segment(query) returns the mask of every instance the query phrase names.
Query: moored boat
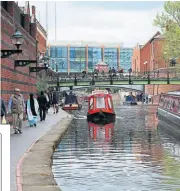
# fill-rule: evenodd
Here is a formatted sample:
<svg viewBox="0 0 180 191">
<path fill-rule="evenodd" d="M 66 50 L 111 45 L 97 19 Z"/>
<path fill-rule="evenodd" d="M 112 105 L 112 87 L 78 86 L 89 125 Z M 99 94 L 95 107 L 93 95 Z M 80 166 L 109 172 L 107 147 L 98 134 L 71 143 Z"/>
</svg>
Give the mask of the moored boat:
<svg viewBox="0 0 180 191">
<path fill-rule="evenodd" d="M 163 122 L 165 122 L 171 126 L 171 127 L 166 128 L 166 126 L 163 127 L 170 133 L 172 133 L 178 135 L 179 138 L 180 136 L 180 92 L 170 92 L 166 94 L 162 94 L 160 97 L 158 111 L 158 119 L 162 121 Z"/>
<path fill-rule="evenodd" d="M 64 103 L 62 109 L 65 110 L 80 110 L 82 107 L 82 105 L 80 104 L 76 95 L 72 94 L 72 93 L 71 91 L 69 95 L 66 95 Z"/>
<path fill-rule="evenodd" d="M 94 121 L 96 122 L 100 120 L 110 121 L 114 122 L 115 120 L 115 113 L 113 104 L 112 97 L 108 92 L 107 90 L 96 90 L 92 92 L 92 93 L 89 97 L 88 107 L 87 120 L 90 121 Z"/>
<path fill-rule="evenodd" d="M 122 103 L 125 105 L 137 105 L 137 103 L 135 97 L 136 96 L 133 96 L 132 94 L 125 97 L 125 102 Z"/>
</svg>

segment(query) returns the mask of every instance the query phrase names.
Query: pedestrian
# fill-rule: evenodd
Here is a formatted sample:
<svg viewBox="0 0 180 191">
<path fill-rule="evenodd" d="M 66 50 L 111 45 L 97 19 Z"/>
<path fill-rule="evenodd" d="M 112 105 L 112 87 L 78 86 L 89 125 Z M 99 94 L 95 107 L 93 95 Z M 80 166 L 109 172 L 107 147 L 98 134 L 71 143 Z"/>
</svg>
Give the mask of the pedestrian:
<svg viewBox="0 0 180 191">
<path fill-rule="evenodd" d="M 39 105 L 40 115 L 40 121 L 45 120 L 46 116 L 46 113 L 47 101 L 43 91 L 41 91 L 41 95 L 37 98 L 39 100 L 37 100 Z"/>
<path fill-rule="evenodd" d="M 48 112 L 49 107 L 50 109 L 50 99 L 48 93 L 48 91 L 46 90 L 44 95 L 45 95 L 47 103 L 46 112 L 47 114 Z"/>
<path fill-rule="evenodd" d="M 55 89 L 54 89 L 52 93 L 52 103 L 54 111 L 54 113 L 52 114 L 58 113 L 58 108 L 57 103 L 58 105 L 57 95 Z"/>
<path fill-rule="evenodd" d="M 5 104 L 3 99 L 1 98 L 0 98 L 1 112 L 1 124 L 6 124 L 6 120 L 5 117 L 7 113 L 6 110 Z"/>
<path fill-rule="evenodd" d="M 31 92 L 30 97 L 27 102 L 27 112 L 28 120 L 30 127 L 35 126 L 36 126 L 38 118 L 38 115 L 39 105 L 36 99 L 35 99 L 33 94 Z"/>
<path fill-rule="evenodd" d="M 15 87 L 14 93 L 11 97 L 8 104 L 8 110 L 11 114 L 12 112 L 13 123 L 13 127 L 15 134 L 20 133 L 21 135 L 22 131 L 23 114 L 25 110 L 25 105 L 23 96 L 22 95 L 21 93 L 20 95 L 20 89 L 16 88 Z"/>
</svg>

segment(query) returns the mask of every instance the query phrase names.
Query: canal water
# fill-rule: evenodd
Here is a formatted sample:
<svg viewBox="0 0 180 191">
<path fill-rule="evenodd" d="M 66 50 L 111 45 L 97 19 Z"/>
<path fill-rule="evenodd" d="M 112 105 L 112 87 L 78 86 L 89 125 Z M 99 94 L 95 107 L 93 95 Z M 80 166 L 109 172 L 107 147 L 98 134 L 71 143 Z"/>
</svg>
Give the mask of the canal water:
<svg viewBox="0 0 180 191">
<path fill-rule="evenodd" d="M 81 111 L 76 112 L 75 117 L 67 133 L 59 145 L 54 154 L 53 161 L 53 172 L 57 183 L 62 190 L 63 191 L 132 191 L 150 191 L 154 190 L 159 191 L 176 191 L 180 190 L 180 142 L 164 132 L 163 129 L 164 123 L 158 121 L 156 117 L 157 108 L 153 106 L 122 106 L 116 105 L 117 118 L 115 123 L 100 125 L 91 123 L 87 123 L 86 118 L 87 109 L 85 105 Z"/>
</svg>

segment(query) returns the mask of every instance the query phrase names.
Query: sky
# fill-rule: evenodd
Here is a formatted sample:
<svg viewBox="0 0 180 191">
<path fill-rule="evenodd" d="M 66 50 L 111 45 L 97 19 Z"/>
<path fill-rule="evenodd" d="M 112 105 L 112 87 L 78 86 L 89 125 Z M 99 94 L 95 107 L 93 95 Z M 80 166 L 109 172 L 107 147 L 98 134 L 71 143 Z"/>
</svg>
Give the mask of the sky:
<svg viewBox="0 0 180 191">
<path fill-rule="evenodd" d="M 30 1 L 30 6 L 35 5 L 37 10 L 36 18 L 37 18 L 45 29 L 48 28 L 48 40 L 50 41 L 55 40 L 55 4 L 56 6 L 56 40 L 61 41 L 82 41 L 110 42 L 123 43 L 127 47 L 134 47 L 137 43 L 141 44 L 145 44 L 159 29 L 153 25 L 153 20 L 157 14 L 163 11 L 163 1 L 118 1 L 103 1 L 86 1 L 82 2 L 74 1 L 61 1 L 57 2 L 49 1 L 47 3 L 44 1 Z M 20 2 L 20 6 L 24 4 L 24 2 Z M 47 8 L 48 12 L 46 10 L 46 4 Z"/>
</svg>

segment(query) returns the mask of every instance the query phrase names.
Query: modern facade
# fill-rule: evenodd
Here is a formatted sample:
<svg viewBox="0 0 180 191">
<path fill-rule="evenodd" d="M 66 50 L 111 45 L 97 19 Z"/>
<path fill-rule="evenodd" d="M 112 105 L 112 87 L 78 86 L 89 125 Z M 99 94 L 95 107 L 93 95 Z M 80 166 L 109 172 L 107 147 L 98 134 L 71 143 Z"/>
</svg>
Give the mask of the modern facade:
<svg viewBox="0 0 180 191">
<path fill-rule="evenodd" d="M 133 48 L 121 48 L 120 53 L 120 66 L 122 70 L 123 68 L 124 72 L 128 72 L 129 69 L 132 68 L 132 62 Z"/>
<path fill-rule="evenodd" d="M 108 65 L 109 69 L 114 67 L 117 70 L 121 68 L 123 68 L 126 72 L 130 67 L 131 69 L 131 60 L 133 49 L 129 48 L 119 48 L 123 45 L 121 44 L 108 44 L 104 45 L 88 43 L 79 43 L 72 45 L 55 42 L 56 43 L 50 43 L 49 47 L 50 65 L 52 69 L 52 70 L 65 73 L 76 73 L 84 71 L 84 70 L 88 72 L 93 72 L 93 71 L 95 67 L 98 63 L 103 62 Z M 121 61 L 122 59 L 122 64 L 121 66 Z M 120 59 L 121 56 L 121 60 Z"/>
</svg>

